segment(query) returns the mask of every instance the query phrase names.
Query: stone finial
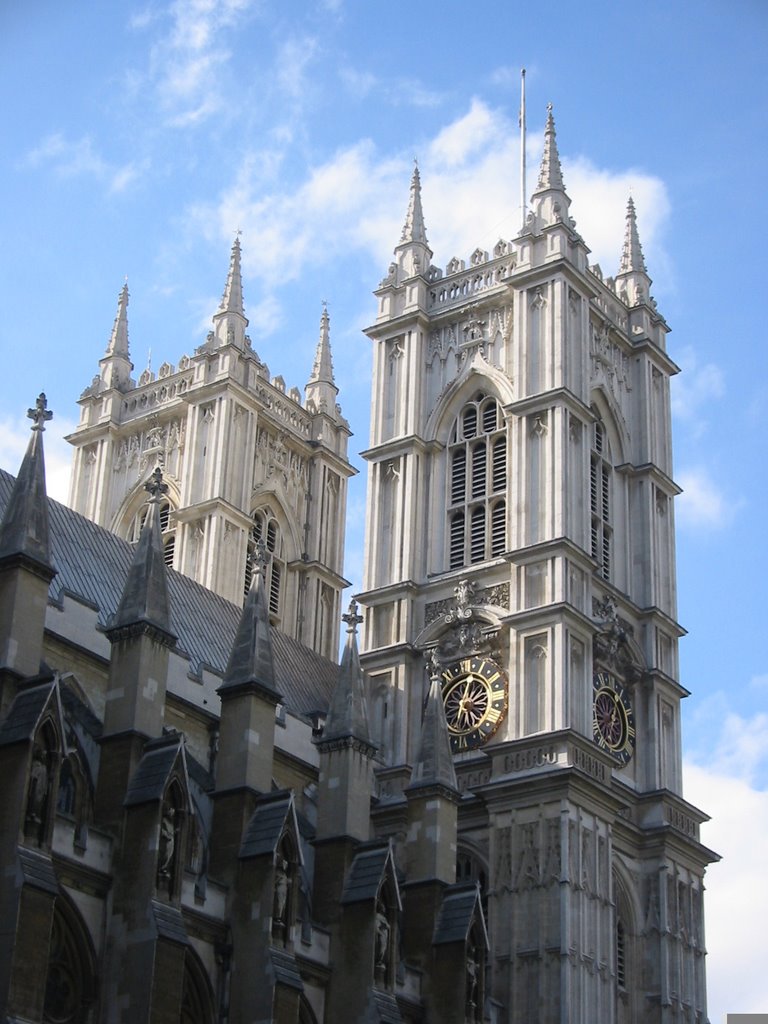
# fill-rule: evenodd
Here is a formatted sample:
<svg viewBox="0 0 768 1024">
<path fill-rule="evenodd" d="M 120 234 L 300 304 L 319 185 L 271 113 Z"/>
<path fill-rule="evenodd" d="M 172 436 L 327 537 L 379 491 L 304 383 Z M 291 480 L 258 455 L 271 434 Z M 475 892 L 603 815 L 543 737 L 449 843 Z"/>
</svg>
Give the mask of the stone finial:
<svg viewBox="0 0 768 1024">
<path fill-rule="evenodd" d="M 630 195 L 627 205 L 624 242 L 620 264 L 619 274 L 636 273 L 647 274 L 647 270 L 640 241 L 637 227 L 635 205 Z"/>
<path fill-rule="evenodd" d="M 244 315 L 241 266 L 241 250 L 238 230 L 232 245 L 229 270 L 219 309 L 220 312 L 232 312 Z"/>
<path fill-rule="evenodd" d="M 155 469 L 149 479 L 144 486 L 145 490 L 150 494 L 150 503 L 158 503 L 168 491 L 168 485 L 164 483 L 162 470 L 158 465 Z"/>
<path fill-rule="evenodd" d="M 349 605 L 348 612 L 342 616 L 342 620 L 347 624 L 347 632 L 350 634 L 357 634 L 357 626 L 364 621 L 364 617 L 357 613 L 358 605 L 354 598 L 352 598 Z"/>
<path fill-rule="evenodd" d="M 52 419 L 53 413 L 47 407 L 47 399 L 45 393 L 41 392 L 36 401 L 35 407 L 27 410 L 27 417 L 34 421 L 32 428 L 33 431 L 45 431 L 44 423 Z"/>
</svg>

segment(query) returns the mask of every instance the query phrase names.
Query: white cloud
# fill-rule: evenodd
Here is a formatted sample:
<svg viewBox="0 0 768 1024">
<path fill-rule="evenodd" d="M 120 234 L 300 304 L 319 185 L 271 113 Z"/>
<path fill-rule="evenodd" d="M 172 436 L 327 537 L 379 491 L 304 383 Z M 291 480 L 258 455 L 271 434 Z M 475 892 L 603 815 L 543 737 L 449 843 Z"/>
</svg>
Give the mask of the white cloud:
<svg viewBox="0 0 768 1024">
<path fill-rule="evenodd" d="M 722 856 L 722 861 L 709 867 L 706 876 L 705 922 L 708 952 L 707 967 L 710 1019 L 714 1022 L 723 1021 L 726 1013 L 763 1013 L 768 1005 L 768 978 L 764 970 L 763 941 L 765 921 L 768 917 L 768 889 L 765 885 L 765 852 L 768 847 L 768 793 L 751 783 L 755 757 L 765 760 L 768 716 L 761 714 L 748 721 L 729 715 L 716 748 L 708 757 L 706 765 L 687 761 L 684 770 L 686 799 L 707 812 L 712 820 L 702 826 L 701 841 Z M 744 742 L 754 736 L 754 742 Z"/>
<path fill-rule="evenodd" d="M 725 392 L 725 384 L 723 372 L 719 366 L 713 362 L 701 363 L 697 354 L 692 346 L 686 346 L 674 355 L 682 372 L 671 380 L 671 402 L 673 415 L 690 429 L 694 436 L 699 436 L 705 431 L 708 424 L 708 415 L 712 410 L 712 403 L 723 396 Z"/>
<path fill-rule="evenodd" d="M 122 192 L 135 180 L 149 168 L 149 160 L 133 161 L 123 165 L 110 163 L 95 149 L 93 141 L 88 135 L 78 140 L 69 140 L 59 133 L 54 133 L 43 139 L 39 145 L 27 153 L 22 162 L 24 166 L 32 168 L 49 168 L 61 178 L 71 178 L 89 176 L 104 184 L 108 191 L 114 193 Z"/>
<path fill-rule="evenodd" d="M 49 425 L 44 434 L 44 443 L 47 491 L 49 496 L 60 502 L 66 503 L 68 498 L 69 480 L 72 452 L 70 445 L 64 440 L 64 436 L 75 429 L 76 424 L 56 415 L 55 420 L 55 430 Z M 15 476 L 19 469 L 30 438 L 30 421 L 20 415 L 18 418 L 5 417 L 0 420 L 0 467 Z"/>
<path fill-rule="evenodd" d="M 729 523 L 742 504 L 740 499 L 735 500 L 715 483 L 705 468 L 691 468 L 677 473 L 677 480 L 684 493 L 676 498 L 675 507 L 677 526 L 711 530 L 722 528 Z"/>
</svg>

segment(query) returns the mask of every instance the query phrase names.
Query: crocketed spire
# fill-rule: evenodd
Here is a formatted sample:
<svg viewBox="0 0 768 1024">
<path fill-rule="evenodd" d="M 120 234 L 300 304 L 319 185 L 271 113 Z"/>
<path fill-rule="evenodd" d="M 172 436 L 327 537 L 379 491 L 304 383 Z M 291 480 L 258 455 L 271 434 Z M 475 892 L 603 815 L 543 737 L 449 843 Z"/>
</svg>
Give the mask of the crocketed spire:
<svg viewBox="0 0 768 1024">
<path fill-rule="evenodd" d="M 125 391 L 131 387 L 130 375 L 133 368 L 129 353 L 128 320 L 127 311 L 129 299 L 127 280 L 119 294 L 117 310 L 113 326 L 104 357 L 100 361 L 100 371 L 102 380 L 107 387 Z"/>
<path fill-rule="evenodd" d="M 231 251 L 229 269 L 222 298 L 218 309 L 213 318 L 214 330 L 218 344 L 234 344 L 240 348 L 245 346 L 245 329 L 248 324 L 244 311 L 241 264 L 241 250 L 238 233 L 235 237 Z"/>
<path fill-rule="evenodd" d="M 557 145 L 552 105 L 548 104 L 545 131 L 544 149 L 540 169 L 536 192 L 547 190 L 556 190 L 565 193 L 565 188 Z"/>
<path fill-rule="evenodd" d="M 415 162 L 411 180 L 409 203 L 405 221 L 400 240 L 400 245 L 415 242 L 428 246 L 424 221 L 421 198 L 421 185 L 418 164 Z"/>
<path fill-rule="evenodd" d="M 159 514 L 159 506 L 168 489 L 163 480 L 162 470 L 158 467 L 144 486 L 150 495 L 147 513 L 123 590 L 118 608 L 110 624 L 110 631 L 139 624 L 149 624 L 171 637 L 170 607 L 167 576 Z"/>
<path fill-rule="evenodd" d="M 627 204 L 625 234 L 619 272 L 620 274 L 636 272 L 646 274 L 647 271 L 637 228 L 635 207 L 633 199 L 630 195 Z"/>
<path fill-rule="evenodd" d="M 312 372 L 308 384 L 326 383 L 332 385 L 335 390 L 335 385 L 330 342 L 329 316 L 326 304 L 324 302 L 321 318 L 319 335 Z"/>
<path fill-rule="evenodd" d="M 30 440 L 0 525 L 0 559 L 16 556 L 24 556 L 49 570 L 51 577 L 55 574 L 51 564 L 48 506 L 45 476 L 43 441 L 44 424 L 53 417 L 47 406 L 46 395 L 41 392 L 34 408 L 29 409 L 27 415 L 33 422 Z"/>
</svg>

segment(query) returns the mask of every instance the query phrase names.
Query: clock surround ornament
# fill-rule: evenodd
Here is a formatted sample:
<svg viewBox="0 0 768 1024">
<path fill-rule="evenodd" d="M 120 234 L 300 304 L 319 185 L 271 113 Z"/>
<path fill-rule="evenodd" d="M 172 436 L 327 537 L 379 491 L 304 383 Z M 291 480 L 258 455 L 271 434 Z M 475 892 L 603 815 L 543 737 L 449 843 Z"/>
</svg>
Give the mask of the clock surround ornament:
<svg viewBox="0 0 768 1024">
<path fill-rule="evenodd" d="M 593 737 L 596 744 L 616 761 L 620 767 L 626 766 L 634 755 L 635 741 L 635 731 L 634 714 L 630 698 L 625 688 L 615 676 L 603 670 L 597 670 L 594 677 L 593 710 Z"/>
</svg>

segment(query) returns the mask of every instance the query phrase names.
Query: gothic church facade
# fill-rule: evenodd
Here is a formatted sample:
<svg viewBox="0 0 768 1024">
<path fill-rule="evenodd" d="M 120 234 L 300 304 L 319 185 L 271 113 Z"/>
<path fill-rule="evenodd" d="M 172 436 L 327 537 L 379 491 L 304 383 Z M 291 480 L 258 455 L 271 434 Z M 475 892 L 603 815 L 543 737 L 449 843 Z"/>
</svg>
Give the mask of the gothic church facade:
<svg viewBox="0 0 768 1024">
<path fill-rule="evenodd" d="M 101 369 L 81 398 L 69 509 L 46 499 L 43 455 L 44 395 L 30 411 L 33 436 L 16 480 L 0 474 L 0 760 L 7 780 L 0 803 L 5 928 L 0 933 L 0 1005 L 9 1020 L 57 1022 L 441 1022 L 660 1024 L 707 1021 L 702 878 L 714 855 L 698 841 L 704 815 L 682 797 L 678 668 L 669 379 L 677 370 L 666 351 L 667 326 L 653 300 L 631 199 L 619 274 L 604 279 L 570 217 L 550 110 L 538 183 L 521 233 L 438 269 L 428 244 L 418 170 L 414 172 L 404 230 L 376 296 L 373 369 L 364 591 L 345 613 L 346 640 L 340 666 L 333 659 L 340 609 L 349 428 L 337 403 L 326 311 L 304 397 L 271 376 L 246 335 L 238 239 L 234 242 L 224 295 L 206 342 L 190 356 L 132 380 L 125 287 Z"/>
</svg>

